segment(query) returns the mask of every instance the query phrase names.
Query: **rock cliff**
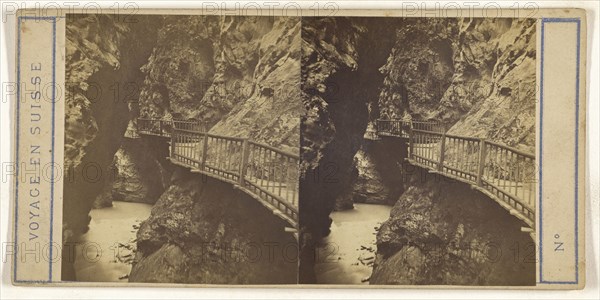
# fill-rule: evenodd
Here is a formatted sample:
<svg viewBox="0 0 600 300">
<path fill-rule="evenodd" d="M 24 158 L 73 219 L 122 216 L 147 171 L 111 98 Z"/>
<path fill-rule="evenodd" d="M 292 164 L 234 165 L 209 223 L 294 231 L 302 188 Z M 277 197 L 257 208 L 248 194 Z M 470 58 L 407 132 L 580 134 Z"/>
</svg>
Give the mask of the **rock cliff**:
<svg viewBox="0 0 600 300">
<path fill-rule="evenodd" d="M 299 122 L 303 109 L 300 100 L 300 18 L 172 16 L 163 18 L 164 25 L 159 29 L 157 44 L 143 70 L 145 78 L 140 97 L 139 114 L 145 116 L 202 120 L 206 123 L 211 133 L 229 136 L 244 137 L 295 153 L 299 152 Z M 159 198 L 148 221 L 143 223 L 138 234 L 138 250 L 130 278 L 132 282 L 236 283 L 241 284 L 266 283 L 296 283 L 297 244 L 292 234 L 284 232 L 285 224 L 255 200 L 236 191 L 231 184 L 221 183 L 180 169 L 170 181 L 167 189 Z M 272 260 L 264 253 L 253 259 L 254 243 L 263 251 L 270 246 L 279 247 L 277 256 Z M 281 255 L 282 250 L 294 252 L 285 257 Z M 225 254 L 235 257 L 220 257 Z"/>
<path fill-rule="evenodd" d="M 535 283 L 535 245 L 527 233 L 521 231 L 521 223 L 493 201 L 466 185 L 440 176 L 429 174 L 426 169 L 412 168 L 407 177 L 407 189 L 398 200 L 391 211 L 390 217 L 381 227 L 377 236 L 377 254 L 370 284 L 429 285 L 531 285 Z"/>
<path fill-rule="evenodd" d="M 257 284 L 296 283 L 297 271 L 297 244 L 294 237 L 285 231 L 286 223 L 274 216 L 257 201 L 245 194 L 232 188 L 230 184 L 199 175 L 190 176 L 188 170 L 180 168 L 174 173 L 170 187 L 163 194 L 153 208 L 150 218 L 142 223 L 137 236 L 137 252 L 130 278 L 130 282 L 155 282 L 225 284 Z"/>
<path fill-rule="evenodd" d="M 392 51 L 387 65 L 382 69 L 387 75 L 380 99 L 380 111 L 399 116 L 408 113 L 417 118 L 442 120 L 452 134 L 484 138 L 510 146 L 533 152 L 535 145 L 535 20 L 489 19 L 457 20 L 445 20 L 447 31 L 435 30 L 435 36 L 408 46 L 405 40 L 400 40 Z M 520 231 L 522 223 L 492 201 L 458 183 L 451 183 L 447 188 L 428 180 L 405 182 L 406 191 L 396 203 L 389 219 L 378 234 L 378 253 L 371 283 L 378 284 L 530 285 L 535 283 L 534 245 L 529 237 Z M 437 21 L 423 20 L 416 27 L 403 28 L 401 37 L 412 36 L 430 36 L 432 32 L 426 29 L 438 26 Z M 523 251 L 529 251 L 527 257 L 509 257 L 510 247 L 519 247 Z M 438 90 L 422 85 L 428 80 L 434 80 Z M 490 251 L 501 251 L 497 258 L 489 259 Z M 414 47 L 424 54 L 411 61 L 416 53 Z"/>
<path fill-rule="evenodd" d="M 309 250 L 320 237 L 328 234 L 328 214 L 336 207 L 351 207 L 352 202 L 369 198 L 377 201 L 393 187 L 402 186 L 396 193 L 395 208 L 378 236 L 378 255 L 371 283 L 437 284 L 532 284 L 534 265 L 522 262 L 510 264 L 505 256 L 499 263 L 486 263 L 448 250 L 454 240 L 468 244 L 500 243 L 503 248 L 514 242 L 526 247 L 528 240 L 520 231 L 521 222 L 504 211 L 490 199 L 485 200 L 489 207 L 465 208 L 481 198 L 480 194 L 457 187 L 441 192 L 435 183 L 407 180 L 406 165 L 399 163 L 400 171 L 389 168 L 393 160 L 373 161 L 373 157 L 386 157 L 381 153 L 373 155 L 361 148 L 370 143 L 362 138 L 377 118 L 399 118 L 409 115 L 414 119 L 442 121 L 450 133 L 484 138 L 531 152 L 535 144 L 535 21 L 503 19 L 398 19 L 393 21 L 364 18 L 311 18 L 303 23 L 303 100 L 308 112 L 303 121 L 302 153 L 304 176 L 301 183 L 301 215 L 303 236 L 301 258 L 301 280 L 308 282 L 314 281 Z M 452 257 L 440 265 L 431 261 L 433 252 L 417 245 L 429 244 L 443 245 L 443 254 Z M 500 234 L 495 224 L 486 220 L 495 220 L 511 233 Z M 452 209 L 446 207 L 454 197 L 463 196 Z M 399 179 L 394 183 L 383 181 L 389 174 Z M 409 225 L 421 232 L 406 234 Z M 517 270 L 523 275 L 510 278 Z M 319 182 L 325 177 L 334 181 Z M 447 273 L 435 274 L 440 269 Z M 387 172 L 381 165 L 388 165 Z"/>
<path fill-rule="evenodd" d="M 384 118 L 398 118 L 408 114 L 417 119 L 443 121 L 450 133 L 485 138 L 511 146 L 533 151 L 535 142 L 535 66 L 536 60 L 535 21 L 527 19 L 417 19 L 398 29 L 396 43 L 386 63 L 381 69 L 385 77 L 379 100 L 380 116 Z"/>
<path fill-rule="evenodd" d="M 199 242 L 215 241 L 230 246 L 254 240 L 262 242 L 283 240 L 295 242 L 292 235 L 284 231 L 279 219 L 258 204 L 250 204 L 228 185 L 211 184 L 212 193 L 204 186 L 199 190 L 190 186 L 199 179 L 197 174 L 180 172 L 172 178 L 174 167 L 165 160 L 168 154 L 167 140 L 159 138 L 131 139 L 137 116 L 204 120 L 213 133 L 247 137 L 298 154 L 300 114 L 304 111 L 300 101 L 300 18 L 188 16 L 140 16 L 133 22 L 125 22 L 117 16 L 72 16 L 67 25 L 67 97 L 65 156 L 66 166 L 75 174 L 74 181 L 65 183 L 64 243 L 87 231 L 94 199 L 96 207 L 109 206 L 113 200 L 153 203 L 158 201 L 150 219 L 141 227 L 136 262 L 130 280 L 201 283 L 232 282 L 245 283 L 296 282 L 295 262 L 289 263 L 279 256 L 275 269 L 269 269 L 267 262 L 246 262 L 236 275 L 237 262 L 231 260 L 212 263 L 210 267 L 198 261 Z M 217 228 L 196 226 L 213 215 L 223 215 L 231 207 L 239 208 Z M 177 263 L 185 262 L 174 277 L 163 264 L 151 262 L 163 257 L 178 257 Z M 91 164 L 103 174 L 93 182 L 79 175 Z M 187 231 L 165 231 L 174 223 L 193 227 L 194 236 L 189 236 Z M 64 260 L 63 279 L 74 280 L 71 263 Z M 260 216 L 250 228 L 241 219 Z M 204 202 L 216 200 L 220 204 L 208 205 Z M 297 251 L 295 247 L 288 247 L 288 251 Z M 203 212 L 191 215 L 191 210 Z M 201 275 L 211 269 L 211 275 Z M 178 214 L 181 207 L 186 214 Z"/>
<path fill-rule="evenodd" d="M 154 204 L 170 183 L 170 178 L 173 166 L 165 159 L 169 154 L 168 145 L 158 139 L 127 139 L 123 140 L 121 145 L 115 154 L 107 175 L 109 178 L 105 184 L 102 193 L 94 200 L 94 208 L 108 207 L 112 205 L 112 201 L 121 201 Z"/>
<path fill-rule="evenodd" d="M 302 22 L 302 100 L 307 112 L 302 121 L 302 130 L 301 153 L 303 174 L 300 180 L 300 209 L 301 233 L 300 282 L 309 283 L 316 281 L 313 268 L 315 243 L 328 234 L 331 221 L 329 215 L 336 205 L 344 207 L 344 199 L 351 197 L 352 185 L 359 173 L 353 162 L 356 152 L 362 147 L 364 134 L 368 124 L 372 108 L 376 107 L 380 84 L 383 80 L 383 76 L 378 69 L 385 63 L 394 40 L 388 38 L 394 34 L 393 27 L 402 20 L 381 18 L 304 18 Z"/>
<path fill-rule="evenodd" d="M 140 95 L 140 115 L 164 118 L 196 119 L 206 123 L 213 133 L 246 137 L 275 146 L 281 146 L 291 152 L 298 153 L 299 135 L 299 118 L 303 111 L 300 100 L 300 18 L 232 17 L 195 17 L 169 16 L 164 19 L 165 24 L 159 31 L 157 45 L 147 63 L 142 69 L 146 76 Z"/>
<path fill-rule="evenodd" d="M 66 27 L 66 63 L 65 144 L 65 168 L 66 172 L 64 186 L 63 243 L 70 243 L 86 231 L 90 219 L 88 215 L 95 197 L 100 194 L 107 180 L 114 154 L 118 150 L 129 120 L 129 106 L 136 102 L 139 91 L 135 87 L 140 86 L 143 78 L 139 76 L 139 67 L 145 63 L 152 48 L 150 43 L 154 38 L 157 24 L 140 15 L 134 22 L 124 22 L 123 18 L 109 15 L 70 15 Z M 63 280 L 74 280 L 72 261 L 64 259 L 62 268 Z"/>
</svg>

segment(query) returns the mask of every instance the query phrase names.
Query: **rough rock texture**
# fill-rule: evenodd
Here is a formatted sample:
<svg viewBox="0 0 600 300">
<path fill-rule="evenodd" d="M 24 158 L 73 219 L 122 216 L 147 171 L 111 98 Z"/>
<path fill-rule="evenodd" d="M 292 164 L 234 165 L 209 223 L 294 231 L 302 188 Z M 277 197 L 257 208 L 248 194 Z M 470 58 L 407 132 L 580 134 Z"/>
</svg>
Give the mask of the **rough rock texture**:
<svg viewBox="0 0 600 300">
<path fill-rule="evenodd" d="M 156 24 L 141 16 L 136 17 L 136 22 L 127 23 L 117 17 L 109 15 L 70 15 L 66 27 L 66 65 L 65 146 L 65 168 L 66 172 L 64 186 L 63 242 L 68 243 L 86 231 L 90 219 L 89 214 L 94 199 L 102 190 L 114 155 L 118 149 L 129 119 L 129 107 L 131 102 L 136 101 L 138 90 L 127 90 L 123 83 L 140 84 L 143 77 L 139 76 L 139 68 L 145 61 L 150 53 L 149 41 L 153 40 Z M 72 261 L 63 260 L 62 270 L 63 280 L 74 280 Z"/>
<path fill-rule="evenodd" d="M 94 208 L 98 208 L 112 206 L 112 201 L 136 202 L 154 204 L 170 183 L 172 165 L 165 160 L 169 152 L 166 144 L 158 139 L 146 138 L 148 139 L 124 139 L 119 149 L 114 156 L 113 162 L 111 166 L 110 179 L 105 185 L 102 193 L 98 196 L 94 202 Z"/>
<path fill-rule="evenodd" d="M 536 61 L 535 20 L 523 19 L 415 19 L 398 29 L 396 44 L 386 64 L 381 69 L 386 76 L 379 100 L 380 116 L 384 118 L 397 118 L 409 114 L 414 118 L 423 120 L 434 119 L 444 122 L 450 133 L 484 138 L 533 152 L 535 141 L 535 99 Z"/>
<path fill-rule="evenodd" d="M 365 167 L 369 162 L 356 152 L 362 147 L 365 130 L 378 118 L 399 118 L 409 115 L 414 119 L 443 121 L 450 133 L 480 137 L 523 149 L 532 149 L 535 141 L 535 20 L 481 19 L 397 19 L 394 24 L 384 19 L 310 18 L 303 22 L 303 55 L 302 62 L 303 102 L 308 112 L 302 123 L 302 154 L 304 175 L 301 179 L 301 282 L 314 282 L 310 252 L 315 242 L 328 233 L 329 222 L 328 215 L 336 207 L 346 207 L 376 190 L 380 192 L 403 183 L 380 181 L 376 171 L 390 161 L 373 162 L 372 168 Z M 394 245 L 404 244 L 403 227 L 391 225 L 396 220 L 407 220 L 415 228 L 424 228 L 427 236 L 435 236 L 443 246 L 449 245 L 457 232 L 468 231 L 460 241 L 490 242 L 497 229 L 487 219 L 500 221 L 512 230 L 510 236 L 499 236 L 503 244 L 520 239 L 523 235 L 517 229 L 522 223 L 504 211 L 490 199 L 485 200 L 491 207 L 486 214 L 459 206 L 448 210 L 443 217 L 451 220 L 465 218 L 465 224 L 440 219 L 446 193 L 427 194 L 436 189 L 435 185 L 406 185 L 402 188 L 407 190 L 397 203 L 405 209 L 395 209 L 388 223 L 388 235 Z M 412 251 L 397 255 L 411 254 L 414 259 L 388 259 L 396 254 L 413 248 L 411 244 L 407 247 L 387 247 L 390 253 L 379 253 L 375 281 L 382 283 L 394 282 L 443 283 L 452 282 L 494 284 L 501 282 L 500 277 L 509 278 L 514 270 L 523 270 L 523 276 L 511 278 L 515 284 L 531 284 L 533 265 L 523 264 L 513 267 L 504 259 L 501 266 L 487 264 L 458 255 L 474 275 L 467 275 L 453 259 L 444 268 L 449 274 L 435 275 L 437 265 L 429 261 L 430 253 Z M 409 195 L 428 195 L 423 205 L 401 205 Z M 460 191 L 454 194 L 466 196 L 458 202 L 472 203 L 482 195 Z M 420 271 L 405 275 L 402 270 L 411 264 L 417 264 Z M 407 177 L 403 167 L 398 178 Z"/>
<path fill-rule="evenodd" d="M 285 231 L 286 223 L 266 209 L 258 202 L 245 194 L 232 188 L 230 184 L 219 181 L 197 174 L 190 176 L 188 170 L 180 169 L 174 172 L 172 185 L 160 198 L 154 207 L 150 218 L 143 222 L 137 236 L 138 244 L 135 262 L 129 278 L 130 282 L 158 282 L 224 284 L 296 283 L 297 273 L 297 244 L 294 237 Z"/>
<path fill-rule="evenodd" d="M 140 106 L 140 116 L 162 117 L 166 114 L 173 114 L 184 118 L 195 117 L 189 114 L 200 111 L 204 113 L 211 110 L 220 111 L 229 109 L 226 104 L 208 103 L 201 103 L 215 73 L 213 42 L 212 38 L 219 36 L 218 17 L 214 16 L 199 17 L 187 16 L 167 16 L 161 17 L 164 24 L 158 31 L 158 35 L 151 55 L 147 62 L 142 68 L 145 78 L 141 90 L 139 102 Z M 171 107 L 171 101 L 178 103 Z M 203 119 L 209 116 L 200 115 Z"/>
<path fill-rule="evenodd" d="M 358 179 L 353 183 L 352 198 L 352 203 L 386 204 L 393 205 L 404 190 L 404 186 L 398 183 L 402 181 L 403 177 L 402 171 L 405 166 L 406 162 L 401 159 L 407 155 L 407 144 L 395 139 L 390 139 L 383 142 L 369 141 L 365 141 L 362 148 L 355 155 L 355 164 L 358 170 Z"/>
<path fill-rule="evenodd" d="M 466 185 L 449 179 L 428 174 L 426 170 L 416 169 L 408 183 L 410 187 L 406 190 L 392 209 L 390 218 L 381 227 L 377 237 L 377 255 L 374 269 L 370 280 L 370 284 L 437 285 L 535 285 L 535 246 L 528 233 L 521 232 L 521 223 L 493 201 Z"/>
<path fill-rule="evenodd" d="M 456 122 L 449 132 L 460 135 L 468 134 L 477 137 L 484 138 L 534 153 L 535 149 L 536 64 L 536 21 L 529 19 L 518 20 L 500 19 L 498 20 L 485 20 L 461 21 L 460 46 L 461 51 L 456 59 L 460 72 L 455 75 L 453 84 L 456 88 L 448 89 L 441 103 L 440 115 L 459 98 L 468 99 L 472 104 L 467 113 Z M 495 45 L 491 50 L 489 44 Z M 463 93 L 460 89 L 468 91 Z"/>
<path fill-rule="evenodd" d="M 253 75 L 245 85 L 246 89 L 252 91 L 246 98 L 236 100 L 237 105 L 212 128 L 210 132 L 246 137 L 271 145 L 276 146 L 293 153 L 299 153 L 300 127 L 300 116 L 304 111 L 300 97 L 300 30 L 301 24 L 299 18 L 274 18 L 274 22 L 266 33 L 256 42 L 257 46 L 254 50 L 255 66 L 250 69 Z"/>
<path fill-rule="evenodd" d="M 431 20 L 422 19 L 413 26 L 400 29 L 401 37 L 420 36 L 424 35 L 429 37 L 408 46 L 405 41 L 399 40 L 383 70 L 386 75 L 380 101 L 382 116 L 396 117 L 408 113 L 419 119 L 434 119 L 444 121 L 450 133 L 483 138 L 532 152 L 535 146 L 535 20 L 483 19 L 466 20 L 461 19 Z M 528 235 L 520 232 L 521 221 L 512 216 L 490 199 L 469 189 L 466 184 L 454 183 L 444 187 L 428 179 L 423 182 L 408 181 L 407 190 L 396 203 L 390 217 L 378 235 L 378 253 L 371 283 L 390 284 L 530 285 L 535 283 L 532 242 Z M 507 254 L 516 244 L 529 255 L 516 258 Z M 498 247 L 503 254 L 496 262 L 485 257 Z M 446 30 L 429 30 L 439 22 L 447 23 Z M 428 77 L 437 82 L 430 86 L 423 84 Z M 435 86 L 441 87 L 441 91 L 431 88 Z"/>
<path fill-rule="evenodd" d="M 384 78 L 377 68 L 384 64 L 392 44 L 392 40 L 388 38 L 393 32 L 391 24 L 398 20 L 370 18 L 303 18 L 302 26 L 302 100 L 307 112 L 302 121 L 302 134 L 301 151 L 303 175 L 300 180 L 301 253 L 300 262 L 300 283 L 310 283 L 315 281 L 313 266 L 315 243 L 329 233 L 330 220 L 329 215 L 334 208 L 338 198 L 347 197 L 353 181 L 357 178 L 358 172 L 353 164 L 354 156 L 361 146 L 369 118 L 369 103 L 376 103 L 380 84 Z"/>
<path fill-rule="evenodd" d="M 458 32 L 456 19 L 428 18 L 405 19 L 402 25 L 395 30 L 395 44 L 389 55 L 386 63 L 379 69 L 385 76 L 379 97 L 379 117 L 387 119 L 396 119 L 401 118 L 408 114 L 417 119 L 426 119 L 435 117 L 432 112 L 437 111 L 441 98 L 449 87 L 452 81 L 455 66 L 453 60 L 453 44 Z"/>
<path fill-rule="evenodd" d="M 140 96 L 140 115 L 152 117 L 194 119 L 206 122 L 212 133 L 246 137 L 275 146 L 282 146 L 289 151 L 298 153 L 299 135 L 299 118 L 303 111 L 300 98 L 300 18 L 283 18 L 216 16 L 195 17 L 170 16 L 164 18 L 165 25 L 160 29 L 157 44 L 148 62 L 143 68 L 146 77 Z"/>
</svg>

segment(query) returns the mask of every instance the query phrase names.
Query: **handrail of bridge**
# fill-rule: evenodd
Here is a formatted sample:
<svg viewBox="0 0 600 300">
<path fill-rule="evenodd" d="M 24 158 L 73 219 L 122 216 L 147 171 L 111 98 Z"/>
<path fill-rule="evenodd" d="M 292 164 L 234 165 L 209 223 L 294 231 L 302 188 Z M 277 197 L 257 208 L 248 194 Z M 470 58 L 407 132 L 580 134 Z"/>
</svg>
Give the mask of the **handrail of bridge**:
<svg viewBox="0 0 600 300">
<path fill-rule="evenodd" d="M 493 199 L 515 216 L 525 222 L 534 231 L 535 223 L 535 155 L 520 150 L 483 139 L 465 136 L 447 134 L 441 125 L 436 122 L 409 121 L 405 120 L 377 120 L 377 135 L 391 136 L 407 138 L 409 143 L 408 161 L 412 164 L 428 169 L 435 173 L 470 184 L 476 189 Z"/>
<path fill-rule="evenodd" d="M 246 138 L 225 136 L 207 133 L 204 124 L 194 121 L 147 119 L 138 119 L 137 125 L 139 134 L 153 135 L 171 138 L 170 159 L 176 163 L 198 172 L 203 173 L 233 184 L 238 188 L 258 200 L 287 222 L 294 228 L 298 226 L 299 156 Z"/>
<path fill-rule="evenodd" d="M 401 120 L 381 120 L 377 120 L 376 126 L 378 135 L 397 136 L 405 138 L 409 138 L 408 137 L 409 128 L 437 132 L 446 132 L 443 124 L 438 122 L 432 121 Z"/>
<path fill-rule="evenodd" d="M 175 119 L 169 120 L 158 119 L 148 118 L 138 118 L 136 123 L 137 127 L 138 133 L 149 135 L 165 136 L 169 137 L 173 128 L 189 130 L 200 131 L 207 131 L 206 124 L 203 122 L 192 120 L 179 120 Z"/>
</svg>

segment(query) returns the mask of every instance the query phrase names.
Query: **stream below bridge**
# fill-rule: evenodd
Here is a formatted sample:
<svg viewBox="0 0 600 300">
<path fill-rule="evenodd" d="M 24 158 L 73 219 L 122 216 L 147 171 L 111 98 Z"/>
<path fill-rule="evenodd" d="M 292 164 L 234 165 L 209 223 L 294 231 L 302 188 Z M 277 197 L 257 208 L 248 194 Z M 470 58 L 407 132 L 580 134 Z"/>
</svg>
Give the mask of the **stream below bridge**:
<svg viewBox="0 0 600 300">
<path fill-rule="evenodd" d="M 341 211 L 334 211 L 330 215 L 333 221 L 330 227 L 331 233 L 321 241 L 316 250 L 316 259 L 315 270 L 317 283 L 322 284 L 367 284 L 371 274 L 376 252 L 376 234 L 382 223 L 388 219 L 392 207 L 387 205 L 354 203 L 354 209 Z"/>
<path fill-rule="evenodd" d="M 152 204 L 137 203 L 114 201 L 111 207 L 90 210 L 91 220 L 89 226 L 89 231 L 80 238 L 75 249 L 75 275 L 77 281 L 112 282 L 127 282 L 135 252 L 136 245 L 135 240 L 140 223 L 149 217 L 152 208 Z"/>
</svg>

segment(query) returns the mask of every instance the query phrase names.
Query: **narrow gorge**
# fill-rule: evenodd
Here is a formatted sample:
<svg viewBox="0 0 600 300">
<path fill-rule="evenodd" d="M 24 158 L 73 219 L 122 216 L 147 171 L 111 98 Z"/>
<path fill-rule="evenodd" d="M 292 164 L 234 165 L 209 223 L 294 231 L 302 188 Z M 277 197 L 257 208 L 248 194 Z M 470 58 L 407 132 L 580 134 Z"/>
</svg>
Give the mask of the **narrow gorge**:
<svg viewBox="0 0 600 300">
<path fill-rule="evenodd" d="M 358 281 L 337 283 L 401 284 L 472 285 L 530 285 L 535 283 L 535 261 L 533 243 L 528 233 L 521 231 L 524 223 L 486 196 L 463 183 L 433 174 L 406 161 L 409 144 L 393 138 L 372 139 L 377 119 L 403 119 L 441 122 L 447 133 L 482 138 L 525 151 L 532 151 L 535 146 L 535 26 L 534 20 L 492 19 L 440 19 L 334 18 L 307 18 L 303 23 L 302 100 L 308 112 L 302 123 L 302 161 L 304 174 L 301 180 L 301 232 L 300 283 L 318 283 L 324 264 L 318 254 L 338 235 L 340 226 L 355 228 L 347 218 L 341 219 L 339 213 L 365 202 L 390 205 L 390 215 L 363 232 L 377 235 L 373 245 L 354 244 L 350 252 L 333 255 L 337 263 L 366 265 L 372 267 L 372 274 Z M 355 208 L 355 223 L 369 216 L 361 216 L 364 203 Z M 365 259 L 363 249 L 371 249 L 373 254 Z"/>
<path fill-rule="evenodd" d="M 528 19 L 399 18 L 351 17 L 322 18 L 159 15 L 139 15 L 134 20 L 116 15 L 72 15 L 66 25 L 66 77 L 65 164 L 62 279 L 66 281 L 95 281 L 202 284 L 273 284 L 480 285 L 534 285 L 535 253 L 530 224 L 470 181 L 483 182 L 485 141 L 526 154 L 535 151 L 536 89 L 536 22 Z M 445 136 L 467 136 L 472 143 L 461 149 L 465 157 L 480 159 L 474 167 L 480 175 L 462 181 L 444 174 Z M 430 151 L 440 148 L 435 167 L 416 164 L 411 155 L 418 148 Z M 490 165 L 506 185 L 515 171 L 496 161 Z M 416 143 L 413 124 L 428 124 L 427 137 Z M 274 190 L 271 194 L 244 186 L 258 180 Z M 177 146 L 192 154 L 176 161 Z M 214 159 L 227 167 L 207 166 L 207 155 Z M 380 121 L 394 123 L 386 136 Z M 197 127 L 175 128 L 179 121 Z M 448 152 L 453 160 L 459 151 Z"/>
<path fill-rule="evenodd" d="M 297 242 L 292 234 L 284 230 L 288 225 L 253 199 L 228 184 L 175 165 L 169 161 L 170 140 L 159 137 L 141 137 L 136 134 L 138 117 L 202 121 L 210 133 L 249 139 L 298 154 L 299 132 L 299 116 L 302 112 L 299 77 L 300 55 L 300 18 L 271 18 L 200 16 L 136 16 L 134 21 L 116 16 L 83 15 L 71 17 L 67 26 L 67 81 L 74 86 L 68 92 L 65 150 L 65 160 L 75 180 L 65 183 L 63 244 L 98 244 L 113 235 L 112 245 L 97 245 L 102 251 L 95 263 L 83 262 L 91 253 L 84 245 L 83 254 L 63 253 L 63 280 L 195 283 L 230 283 L 245 284 L 297 282 Z M 123 216 L 111 221 L 110 214 Z M 130 239 L 114 241 L 117 236 Z"/>
</svg>

